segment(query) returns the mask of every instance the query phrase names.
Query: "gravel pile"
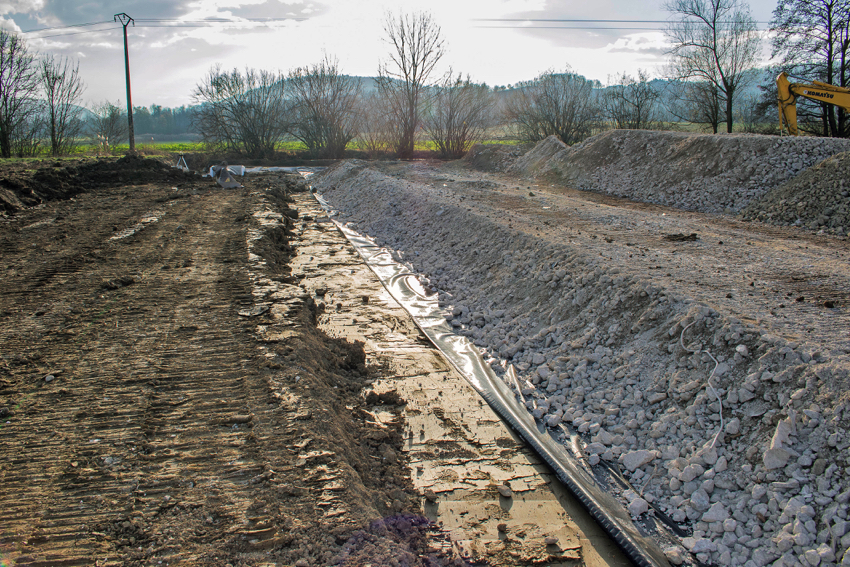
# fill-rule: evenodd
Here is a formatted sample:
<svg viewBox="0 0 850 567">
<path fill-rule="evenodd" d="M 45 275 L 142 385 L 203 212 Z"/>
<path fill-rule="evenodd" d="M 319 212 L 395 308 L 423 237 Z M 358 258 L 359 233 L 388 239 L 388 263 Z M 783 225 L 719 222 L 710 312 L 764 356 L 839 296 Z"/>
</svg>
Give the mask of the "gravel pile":
<svg viewBox="0 0 850 567">
<path fill-rule="evenodd" d="M 634 488 L 619 495 L 636 519 L 657 508 L 691 531 L 680 543 L 699 561 L 719 565 L 850 565 L 850 461 L 848 351 L 789 342 L 591 256 L 577 244 L 546 242 L 470 211 L 449 189 L 434 188 L 385 176 L 359 162 L 345 162 L 316 178 L 314 185 L 355 229 L 374 238 L 421 276 L 422 284 L 437 290 L 448 319 L 459 333 L 471 337 L 499 376 L 512 364 L 518 369 L 527 408 L 539 421 L 554 427 L 563 422 L 583 434 L 584 452 L 592 467 L 602 460 L 618 462 Z M 586 178 L 619 172 L 617 186 L 625 190 L 630 178 L 620 170 L 640 152 L 669 157 L 667 170 L 686 161 L 682 152 L 695 145 L 677 134 L 653 134 L 641 146 L 631 133 L 617 132 L 597 137 L 597 142 L 616 153 L 593 150 L 603 163 Z M 724 142 L 726 158 L 743 171 L 759 161 L 739 148 L 739 136 L 698 137 L 703 145 Z M 687 203 L 703 202 L 717 186 L 709 175 L 701 175 L 678 186 L 707 185 L 704 191 L 690 190 Z M 576 171 L 569 153 L 591 152 L 590 144 L 556 153 L 558 171 Z M 816 160 L 816 143 L 799 162 L 798 172 Z M 770 148 L 785 148 L 794 141 L 771 139 Z M 772 171 L 777 183 L 791 175 L 787 169 Z M 684 556 L 672 547 L 667 556 L 678 565 Z M 776 150 L 769 159 L 790 155 Z"/>
<path fill-rule="evenodd" d="M 688 133 L 629 130 L 611 130 L 595 136 L 576 146 L 568 147 L 553 137 L 539 143 L 535 148 L 518 159 L 509 169 L 511 173 L 541 175 L 578 189 L 600 192 L 640 201 L 665 205 L 688 210 L 717 213 L 736 213 L 807 169 L 837 153 L 850 151 L 850 140 L 803 137 L 782 137 L 738 134 L 732 135 L 707 135 Z"/>
<path fill-rule="evenodd" d="M 742 212 L 742 217 L 747 220 L 757 220 L 774 224 L 800 226 L 813 230 L 822 231 L 843 236 L 850 232 L 850 152 L 844 152 L 828 159 L 805 171 L 796 178 L 769 192 L 763 198 L 749 204 Z"/>
</svg>

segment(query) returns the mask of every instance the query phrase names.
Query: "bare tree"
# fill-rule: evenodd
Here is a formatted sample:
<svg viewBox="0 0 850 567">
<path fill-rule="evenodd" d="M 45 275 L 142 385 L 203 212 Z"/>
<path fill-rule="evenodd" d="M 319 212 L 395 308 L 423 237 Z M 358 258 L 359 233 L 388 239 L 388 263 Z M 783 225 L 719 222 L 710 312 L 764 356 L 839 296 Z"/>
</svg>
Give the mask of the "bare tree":
<svg viewBox="0 0 850 567">
<path fill-rule="evenodd" d="M 34 57 L 30 54 L 24 41 L 15 34 L 4 30 L 0 30 L 0 156 L 7 158 L 11 157 L 15 133 L 22 131 L 22 125 L 33 120 L 32 114 L 37 111 L 34 103 L 38 86 L 37 73 Z"/>
<path fill-rule="evenodd" d="M 120 106 L 109 101 L 103 101 L 92 108 L 92 115 L 87 125 L 87 132 L 92 141 L 107 150 L 110 145 L 117 145 L 127 140 L 128 132 L 128 123 L 125 111 Z"/>
<path fill-rule="evenodd" d="M 360 97 L 360 82 L 355 78 L 340 74 L 338 60 L 325 57 L 321 62 L 311 67 L 298 68 L 288 73 L 288 87 L 291 93 L 292 105 L 292 117 L 289 132 L 304 143 L 315 157 L 342 158 L 348 143 L 356 136 L 358 127 L 358 108 Z"/>
<path fill-rule="evenodd" d="M 548 71 L 532 81 L 519 84 L 506 103 L 506 113 L 519 139 L 528 142 L 539 141 L 551 135 L 557 135 L 565 144 L 571 144 L 581 141 L 590 135 L 597 118 L 598 112 L 593 95 L 593 84 L 584 77 L 573 73 L 569 69 L 562 73 Z"/>
<path fill-rule="evenodd" d="M 421 120 L 420 113 L 427 82 L 435 67 L 444 54 L 444 45 L 440 28 L 432 19 L 430 13 L 421 12 L 413 14 L 396 15 L 387 14 L 383 29 L 391 46 L 390 58 L 391 64 L 383 64 L 379 65 L 377 84 L 387 109 L 392 116 L 396 126 L 393 146 L 398 155 L 403 158 L 409 158 L 413 154 L 416 135 Z"/>
<path fill-rule="evenodd" d="M 683 121 L 698 124 L 707 125 L 716 135 L 722 119 L 723 102 L 721 93 L 717 86 L 713 83 L 705 81 L 687 81 L 679 80 L 668 83 L 667 88 L 669 93 L 667 110 L 675 117 Z"/>
<path fill-rule="evenodd" d="M 658 121 L 658 103 L 660 94 L 651 83 L 646 72 L 638 69 L 638 75 L 636 79 L 624 72 L 616 76 L 614 84 L 603 91 L 601 99 L 602 108 L 606 118 L 612 121 L 616 128 L 625 129 L 645 129 L 652 128 Z"/>
<path fill-rule="evenodd" d="M 733 122 L 733 105 L 737 91 L 745 85 L 750 76 L 747 71 L 753 68 L 757 62 L 760 41 L 756 24 L 750 13 L 748 6 L 739 0 L 670 0 L 665 7 L 676 18 L 668 27 L 666 32 L 672 44 L 671 53 L 673 57 L 671 65 L 673 78 L 706 82 L 715 86 L 725 104 L 725 114 L 728 132 L 732 132 Z"/>
<path fill-rule="evenodd" d="M 67 59 L 57 59 L 50 55 L 46 55 L 40 60 L 38 78 L 45 100 L 44 108 L 46 115 L 47 128 L 49 135 L 52 155 L 57 156 L 68 153 L 83 130 L 82 109 L 78 104 L 82 97 L 85 87 L 79 75 L 79 64 L 74 65 Z"/>
<path fill-rule="evenodd" d="M 479 140 L 487 126 L 493 104 L 493 100 L 489 89 L 486 85 L 473 83 L 467 75 L 466 80 L 459 75 L 453 78 L 451 70 L 435 88 L 424 121 L 425 128 L 435 144 L 441 156 L 445 158 L 458 158 L 463 156 L 475 141 Z"/>
<path fill-rule="evenodd" d="M 818 80 L 843 87 L 850 87 L 850 0 L 779 0 L 771 24 L 773 57 L 779 58 L 781 69 L 808 82 Z M 807 129 L 812 133 L 835 137 L 850 137 L 850 114 L 838 107 L 824 103 L 819 103 L 800 97 L 797 111 L 801 127 L 806 128 L 807 123 L 818 121 L 817 129 Z"/>
<path fill-rule="evenodd" d="M 254 158 L 268 157 L 273 155 L 276 145 L 282 138 L 287 129 L 286 118 L 288 106 L 284 94 L 284 83 L 281 74 L 262 70 L 246 69 L 244 74 L 236 69 L 226 73 L 216 66 L 208 74 L 201 83 L 196 86 L 193 97 L 199 108 L 193 118 L 193 125 L 207 144 L 238 152 Z"/>
</svg>

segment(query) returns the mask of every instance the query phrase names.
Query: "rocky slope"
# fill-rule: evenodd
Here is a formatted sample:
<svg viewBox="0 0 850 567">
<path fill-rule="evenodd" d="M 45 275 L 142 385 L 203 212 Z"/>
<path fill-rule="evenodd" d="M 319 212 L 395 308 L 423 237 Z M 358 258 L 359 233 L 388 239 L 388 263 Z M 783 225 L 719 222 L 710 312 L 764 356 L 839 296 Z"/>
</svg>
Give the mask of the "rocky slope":
<svg viewBox="0 0 850 567">
<path fill-rule="evenodd" d="M 655 240 L 639 240 L 650 224 L 654 233 L 673 232 L 693 216 L 592 205 L 573 198 L 558 199 L 558 186 L 541 195 L 508 179 L 502 191 L 493 177 L 475 182 L 460 170 L 426 171 L 413 165 L 408 173 L 388 175 L 357 162 L 346 162 L 322 175 L 314 185 L 341 213 L 340 220 L 375 238 L 421 275 L 423 284 L 438 291 L 449 321 L 478 345 L 499 375 L 512 363 L 520 372 L 522 393 L 530 412 L 551 428 L 564 424 L 581 433 L 589 466 L 616 461 L 635 488 L 620 495 L 636 518 L 657 508 L 690 531 L 681 543 L 698 561 L 720 565 L 762 566 L 770 563 L 824 565 L 850 562 L 848 449 L 850 445 L 850 339 L 846 336 L 847 312 L 841 305 L 800 307 L 798 320 L 780 334 L 754 314 L 736 315 L 725 308 L 722 297 L 732 297 L 721 274 L 703 273 L 714 259 L 695 255 L 680 260 Z M 569 172 L 564 164 L 578 162 L 550 140 L 515 161 L 512 172 Z M 602 180 L 609 171 L 612 186 L 628 188 L 618 155 L 594 150 L 600 165 L 584 178 Z M 729 149 L 727 161 L 766 172 L 778 154 L 767 152 L 767 164 L 757 162 L 758 148 Z M 773 246 L 768 237 L 758 254 L 779 265 L 794 258 L 786 240 Z M 610 147 L 631 147 L 636 160 L 639 134 L 610 134 Z M 662 172 L 647 173 L 634 186 L 648 196 L 649 178 L 661 179 L 677 172 L 669 161 Z M 721 183 L 711 183 L 698 199 L 674 202 L 706 205 Z M 782 294 L 794 292 L 765 273 L 758 282 Z M 696 177 L 693 169 L 678 168 L 692 187 L 721 175 Z M 670 259 L 660 275 L 644 260 L 649 256 Z M 680 142 L 683 160 L 686 147 L 714 142 L 674 135 Z M 846 265 L 847 253 L 837 250 L 824 265 Z M 698 295 L 689 286 L 674 284 L 699 272 Z M 657 147 L 657 133 L 646 133 L 642 148 Z M 752 237 L 743 228 L 735 237 L 744 250 Z M 766 174 L 777 185 L 789 172 Z M 670 548 L 669 557 L 675 563 L 687 558 Z M 578 225 L 582 214 L 595 215 L 591 223 Z M 614 240 L 626 229 L 625 243 Z M 767 317 L 784 318 L 779 309 Z M 751 188 L 764 186 L 744 179 Z"/>
<path fill-rule="evenodd" d="M 506 166 L 509 171 L 516 174 L 540 176 L 566 186 L 694 211 L 736 213 L 820 162 L 838 153 L 850 151 L 850 140 L 802 137 L 782 137 L 738 134 L 732 135 L 709 135 L 675 132 L 612 130 L 595 136 L 576 146 L 568 147 L 552 136 Z M 850 230 L 845 226 L 828 226 L 835 230 Z"/>
</svg>

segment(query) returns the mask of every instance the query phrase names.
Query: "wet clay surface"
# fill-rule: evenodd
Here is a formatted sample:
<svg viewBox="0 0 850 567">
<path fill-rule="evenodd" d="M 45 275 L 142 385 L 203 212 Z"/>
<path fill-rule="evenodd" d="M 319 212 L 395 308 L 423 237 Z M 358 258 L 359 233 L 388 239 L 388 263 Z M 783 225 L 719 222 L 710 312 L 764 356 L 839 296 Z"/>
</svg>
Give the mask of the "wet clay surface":
<svg viewBox="0 0 850 567">
<path fill-rule="evenodd" d="M 13 565 L 434 565 L 623 564 L 623 560 L 553 484 L 549 476 L 436 354 L 342 238 L 293 179 L 275 175 L 248 177 L 245 189 L 221 191 L 208 180 L 161 172 L 144 186 L 86 187 L 74 199 L 46 202 L 0 219 L 0 451 L 6 457 L 0 465 L 0 560 Z M 508 481 L 513 497 L 500 496 L 497 486 Z M 558 537 L 556 545 L 544 545 L 546 536 Z M 421 496 L 431 490 L 435 503 Z"/>
<path fill-rule="evenodd" d="M 450 534 L 451 550 L 470 561 L 492 565 L 578 565 L 620 565 L 629 564 L 612 542 L 588 516 L 579 503 L 566 492 L 548 468 L 512 432 L 470 386 L 447 363 L 357 256 L 341 234 L 334 230 L 319 207 L 297 195 L 298 209 L 316 217 L 315 226 L 303 225 L 304 237 L 315 231 L 323 236 L 306 238 L 312 244 L 301 249 L 290 265 L 296 271 L 303 271 L 305 287 L 317 297 L 319 327 L 329 335 L 363 343 L 367 358 L 381 364 L 385 373 L 373 383 L 365 399 L 374 406 L 367 409 L 377 423 L 390 425 L 401 419 L 404 427 L 403 448 L 412 470 L 414 484 L 424 496 L 424 514 Z M 313 268 L 311 258 L 325 258 L 321 270 Z"/>
</svg>

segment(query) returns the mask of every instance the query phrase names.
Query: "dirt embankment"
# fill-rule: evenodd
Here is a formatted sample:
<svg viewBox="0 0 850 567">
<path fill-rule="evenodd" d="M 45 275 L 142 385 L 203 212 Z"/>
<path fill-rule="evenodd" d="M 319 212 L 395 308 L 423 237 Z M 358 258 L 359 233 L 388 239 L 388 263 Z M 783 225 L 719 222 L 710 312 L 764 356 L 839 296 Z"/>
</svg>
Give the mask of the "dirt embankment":
<svg viewBox="0 0 850 567">
<path fill-rule="evenodd" d="M 136 156 L 127 156 L 122 158 L 88 158 L 71 161 L 41 160 L 4 163 L 0 175 L 0 212 L 11 213 L 49 201 L 68 198 L 93 189 L 108 187 L 143 185 L 154 182 L 179 184 L 188 181 L 192 176 L 178 169 L 169 167 L 161 162 Z"/>
</svg>

